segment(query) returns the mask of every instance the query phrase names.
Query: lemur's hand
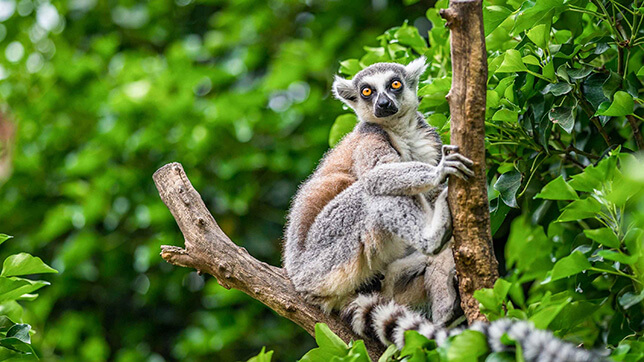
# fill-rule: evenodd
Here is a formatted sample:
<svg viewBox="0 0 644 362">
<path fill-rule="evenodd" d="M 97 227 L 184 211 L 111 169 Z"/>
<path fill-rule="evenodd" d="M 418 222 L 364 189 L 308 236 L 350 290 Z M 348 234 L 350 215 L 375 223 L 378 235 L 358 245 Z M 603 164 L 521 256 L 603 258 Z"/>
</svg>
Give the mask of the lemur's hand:
<svg viewBox="0 0 644 362">
<path fill-rule="evenodd" d="M 467 181 L 468 178 L 474 176 L 474 173 L 471 169 L 473 162 L 469 159 L 458 153 L 459 147 L 452 145 L 442 145 L 442 158 L 438 166 L 440 174 L 440 181 L 441 183 L 445 181 L 449 175 L 453 175 Z"/>
</svg>

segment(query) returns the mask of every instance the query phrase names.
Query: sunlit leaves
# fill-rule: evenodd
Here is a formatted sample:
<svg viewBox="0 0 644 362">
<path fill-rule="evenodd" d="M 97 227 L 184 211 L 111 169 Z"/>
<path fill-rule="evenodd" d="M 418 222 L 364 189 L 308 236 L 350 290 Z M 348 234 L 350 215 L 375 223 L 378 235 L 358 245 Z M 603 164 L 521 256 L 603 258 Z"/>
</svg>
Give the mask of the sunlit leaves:
<svg viewBox="0 0 644 362">
<path fill-rule="evenodd" d="M 623 91 L 619 91 L 614 94 L 613 102 L 609 103 L 607 102 L 601 104 L 597 110 L 596 115 L 611 116 L 617 117 L 621 116 L 625 116 L 633 113 L 634 108 L 634 104 L 633 97 L 628 93 Z"/>
<path fill-rule="evenodd" d="M 495 71 L 499 73 L 520 72 L 528 70 L 522 60 L 521 54 L 517 50 L 513 49 L 508 49 L 505 53 L 503 60 L 500 66 Z"/>
<path fill-rule="evenodd" d="M 534 198 L 538 198 L 554 200 L 576 200 L 579 198 L 577 194 L 573 188 L 564 181 L 561 175 L 554 180 L 544 186 L 540 193 L 538 193 Z"/>
<path fill-rule="evenodd" d="M 505 7 L 496 5 L 489 6 L 483 6 L 483 15 L 485 36 L 487 36 L 493 31 L 504 21 L 505 21 L 512 12 L 511 10 Z"/>
<path fill-rule="evenodd" d="M 47 265 L 39 258 L 26 253 L 21 253 L 7 257 L 4 262 L 2 271 L 0 275 L 5 277 L 47 273 L 57 273 L 57 271 Z"/>
<path fill-rule="evenodd" d="M 579 273 L 586 270 L 590 269 L 592 266 L 584 255 L 578 251 L 576 251 L 571 254 L 561 259 L 555 263 L 550 276 L 550 281 L 554 281 L 559 279 L 568 277 Z"/>
<path fill-rule="evenodd" d="M 615 234 L 610 228 L 604 227 L 605 228 L 592 229 L 584 230 L 584 234 L 590 239 L 608 247 L 615 248 L 619 248 L 620 242 L 618 238 Z"/>
</svg>

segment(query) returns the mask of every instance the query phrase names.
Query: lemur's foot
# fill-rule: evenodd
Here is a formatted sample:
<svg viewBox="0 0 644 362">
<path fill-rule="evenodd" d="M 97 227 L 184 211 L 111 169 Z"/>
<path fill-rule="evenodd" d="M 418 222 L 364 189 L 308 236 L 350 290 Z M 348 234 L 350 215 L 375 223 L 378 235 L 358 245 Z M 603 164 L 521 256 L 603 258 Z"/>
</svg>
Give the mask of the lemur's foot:
<svg viewBox="0 0 644 362">
<path fill-rule="evenodd" d="M 458 153 L 459 147 L 454 145 L 442 145 L 442 158 L 438 166 L 442 172 L 441 181 L 444 181 L 450 175 L 455 176 L 467 181 L 470 177 L 474 176 L 474 172 L 471 169 L 474 163 L 469 159 Z"/>
</svg>

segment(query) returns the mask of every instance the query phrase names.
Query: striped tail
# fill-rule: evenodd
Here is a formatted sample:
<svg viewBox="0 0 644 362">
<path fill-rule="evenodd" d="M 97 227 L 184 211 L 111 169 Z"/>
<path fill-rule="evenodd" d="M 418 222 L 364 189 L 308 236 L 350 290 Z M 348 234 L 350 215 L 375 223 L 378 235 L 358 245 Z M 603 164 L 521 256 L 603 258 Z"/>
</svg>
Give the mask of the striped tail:
<svg viewBox="0 0 644 362">
<path fill-rule="evenodd" d="M 350 323 L 355 333 L 364 338 L 370 338 L 377 339 L 385 345 L 394 344 L 400 349 L 404 346 L 404 333 L 408 330 L 415 330 L 429 339 L 435 340 L 438 346 L 443 345 L 449 337 L 460 333 L 463 329 L 457 328 L 449 330 L 435 325 L 421 314 L 406 307 L 384 299 L 379 294 L 360 294 L 342 312 L 342 316 Z M 511 351 L 514 347 L 505 345 L 501 341 L 504 334 L 521 346 L 524 360 L 530 362 L 550 361 L 555 362 L 584 362 L 607 361 L 607 359 L 597 352 L 575 347 L 573 344 L 560 340 L 548 331 L 536 329 L 530 322 L 503 319 L 488 323 L 477 322 L 468 328 L 480 332 L 486 336 L 490 350 L 494 352 Z"/>
</svg>

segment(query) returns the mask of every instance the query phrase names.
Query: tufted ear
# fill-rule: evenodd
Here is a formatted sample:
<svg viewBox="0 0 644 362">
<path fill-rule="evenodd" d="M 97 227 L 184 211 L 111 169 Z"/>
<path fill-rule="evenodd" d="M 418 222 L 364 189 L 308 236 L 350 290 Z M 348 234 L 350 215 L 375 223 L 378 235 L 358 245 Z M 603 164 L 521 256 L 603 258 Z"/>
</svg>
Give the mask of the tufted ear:
<svg viewBox="0 0 644 362">
<path fill-rule="evenodd" d="M 332 86 L 334 96 L 353 109 L 358 99 L 358 94 L 351 81 L 343 78 L 336 75 L 334 79 L 333 88 Z"/>
<path fill-rule="evenodd" d="M 416 59 L 411 62 L 405 67 L 406 75 L 406 81 L 409 87 L 416 88 L 418 84 L 420 77 L 425 71 L 427 67 L 426 58 L 423 56 L 417 59 Z"/>
</svg>

